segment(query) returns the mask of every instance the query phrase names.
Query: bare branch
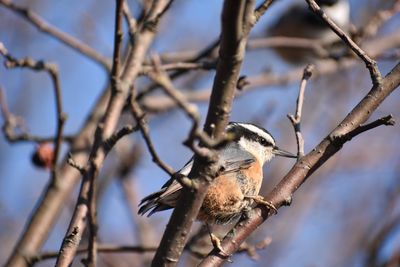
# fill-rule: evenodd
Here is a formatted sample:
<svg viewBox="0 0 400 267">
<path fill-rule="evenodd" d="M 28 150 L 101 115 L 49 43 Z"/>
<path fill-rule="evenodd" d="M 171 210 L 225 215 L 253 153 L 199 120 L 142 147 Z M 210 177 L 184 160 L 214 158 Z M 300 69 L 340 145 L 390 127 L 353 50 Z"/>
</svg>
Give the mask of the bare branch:
<svg viewBox="0 0 400 267">
<path fill-rule="evenodd" d="M 155 67 L 156 72 L 149 73 L 149 77 L 154 81 L 159 84 L 168 96 L 174 100 L 177 104 L 186 114 L 190 119 L 194 121 L 198 124 L 200 117 L 196 106 L 187 102 L 184 95 L 182 93 L 175 89 L 169 77 L 161 68 L 161 64 L 158 57 L 153 56 L 153 60 Z"/>
<path fill-rule="evenodd" d="M 37 71 L 46 71 L 49 75 L 53 84 L 54 93 L 55 97 L 57 120 L 57 127 L 55 139 L 55 146 L 52 167 L 51 166 L 52 176 L 52 180 L 57 180 L 57 173 L 56 166 L 58 159 L 62 143 L 63 137 L 62 138 L 64 125 L 67 118 L 67 116 L 63 111 L 62 104 L 61 89 L 57 67 L 56 65 L 51 63 L 47 63 L 43 61 L 37 61 L 30 58 L 17 59 L 10 55 L 4 45 L 0 41 L 0 52 L 6 59 L 5 66 L 9 68 L 23 67 L 31 69 Z M 13 126 L 12 123 L 8 123 L 3 129 L 7 132 L 12 133 L 15 125 L 15 122 Z M 9 121 L 12 120 L 10 113 L 6 111 L 8 107 L 4 106 L 3 110 L 3 114 L 7 114 Z"/>
<path fill-rule="evenodd" d="M 160 168 L 170 175 L 172 175 L 174 172 L 173 168 L 171 167 L 163 161 L 162 161 L 157 152 L 150 137 L 150 133 L 148 125 L 145 119 L 145 115 L 140 107 L 136 101 L 135 100 L 133 95 L 131 98 L 131 106 L 130 104 L 132 114 L 134 116 L 141 133 L 143 138 L 150 153 L 152 157 L 153 162 L 157 164 Z"/>
<path fill-rule="evenodd" d="M 167 71 L 171 71 L 173 70 L 180 71 L 187 70 L 185 71 L 192 70 L 200 70 L 198 69 L 204 70 L 208 70 L 215 69 L 216 67 L 216 61 L 211 61 L 209 62 L 205 61 L 203 62 L 178 62 L 166 64 L 159 66 L 162 70 Z M 152 73 L 154 70 L 154 66 L 149 66 L 145 65 L 142 70 L 141 73 L 143 75 L 149 75 L 151 71 Z"/>
<path fill-rule="evenodd" d="M 258 6 L 254 12 L 254 15 L 256 19 L 256 23 L 261 17 L 268 9 L 273 2 L 273 0 L 265 0 Z"/>
<path fill-rule="evenodd" d="M 369 38 L 376 35 L 376 34 L 381 27 L 389 20 L 400 11 L 400 1 L 398 0 L 394 1 L 392 7 L 389 8 L 385 10 L 378 10 L 374 16 L 372 16 L 364 26 L 356 32 L 356 37 L 359 39 L 364 39 Z"/>
<path fill-rule="evenodd" d="M 271 203 L 277 208 L 291 203 L 293 194 L 306 180 L 311 174 L 321 166 L 338 151 L 341 149 L 344 143 L 348 141 L 347 134 L 350 133 L 369 118 L 386 97 L 400 85 L 400 63 L 392 69 L 392 70 L 382 81 L 381 85 L 375 85 L 370 91 L 333 131 L 316 146 L 313 150 L 298 161 L 287 174 L 265 199 Z M 225 252 L 232 253 L 237 250 L 242 242 L 261 224 L 269 217 L 269 209 L 264 206 L 257 206 L 253 211 L 249 218 L 240 220 L 231 232 L 226 235 L 222 243 L 222 247 Z M 203 261 L 199 266 L 221 266 L 225 259 L 219 255 L 218 251 L 213 250 Z"/>
<path fill-rule="evenodd" d="M 239 74 L 245 51 L 245 46 L 248 34 L 254 22 L 254 1 L 225 1 L 222 13 L 222 28 L 220 50 L 220 55 L 211 95 L 210 104 L 205 125 L 205 132 L 212 138 L 219 139 L 224 136 L 225 128 L 228 122 L 229 116 Z M 151 266 L 175 266 L 179 259 L 188 237 L 189 230 L 201 207 L 209 183 L 216 175 L 219 168 L 215 158 L 206 160 L 196 155 L 194 160 L 194 164 L 189 176 L 196 186 L 190 188 L 184 187 L 176 207 L 173 212 Z"/>
<path fill-rule="evenodd" d="M 370 58 L 352 39 L 329 18 L 326 14 L 318 5 L 314 0 L 306 0 L 312 11 L 322 18 L 335 33 L 342 39 L 344 43 L 348 45 L 358 57 L 363 60 L 366 66 L 370 73 L 370 75 L 373 85 L 379 85 L 382 79 L 381 74 L 377 65 L 376 61 Z"/>
<path fill-rule="evenodd" d="M 89 224 L 89 238 L 88 255 L 87 260 L 84 261 L 87 266 L 96 266 L 97 258 L 97 246 L 98 248 L 97 239 L 97 231 L 98 225 L 97 220 L 96 193 L 96 185 L 93 180 L 88 192 L 89 200 L 89 220 L 88 218 Z M 136 128 L 130 125 L 126 125 L 118 131 L 103 142 L 104 152 L 106 155 L 113 148 L 120 139 L 136 130 Z M 84 176 L 87 173 L 83 173 Z"/>
<path fill-rule="evenodd" d="M 235 97 L 239 97 L 248 91 L 253 90 L 263 89 L 268 86 L 278 85 L 282 86 L 301 80 L 304 70 L 302 66 L 281 74 L 268 71 L 252 76 L 245 77 L 247 82 L 242 89 Z M 365 51 L 372 56 L 379 57 L 386 51 L 400 46 L 400 32 L 395 32 L 390 35 L 366 41 L 364 44 Z M 354 67 L 357 61 L 352 58 L 345 58 L 338 61 L 327 59 L 323 59 L 317 60 L 314 64 L 315 67 L 313 73 L 313 78 L 321 77 L 328 74 L 335 73 L 341 70 L 346 70 Z M 140 102 L 143 108 L 147 112 L 152 112 L 157 113 L 166 111 L 177 107 L 176 103 L 168 97 L 156 95 L 142 97 Z M 209 100 L 211 93 L 211 89 L 205 89 L 195 91 L 191 90 L 178 89 L 184 94 L 187 101 L 194 102 L 204 102 Z"/>
<path fill-rule="evenodd" d="M 15 4 L 9 0 L 0 0 L 0 4 L 19 15 L 28 21 L 39 30 L 51 36 L 65 44 L 66 46 L 70 47 L 81 54 L 95 61 L 101 65 L 108 70 L 110 69 L 110 64 L 108 59 L 97 52 L 88 45 L 66 33 L 53 26 L 47 22 L 37 14 L 31 10 L 20 6 Z"/>
<path fill-rule="evenodd" d="M 58 267 L 70 265 L 75 254 L 84 230 L 86 226 L 86 220 L 90 208 L 90 214 L 96 211 L 92 201 L 90 205 L 88 203 L 90 199 L 95 199 L 95 180 L 105 159 L 107 152 L 102 144 L 106 140 L 113 134 L 124 106 L 128 99 L 131 83 L 138 75 L 147 50 L 153 40 L 154 34 L 154 30 L 157 26 L 161 16 L 170 4 L 170 0 L 161 0 L 153 3 L 150 13 L 146 17 L 146 25 L 153 25 L 150 27 L 143 27 L 134 37 L 138 39 L 134 46 L 130 51 L 124 69 L 121 74 L 121 77 L 116 80 L 112 85 L 111 96 L 106 110 L 101 123 L 97 126 L 94 143 L 89 158 L 89 167 L 87 173 L 83 177 L 78 202 L 75 208 L 69 227 L 62 244 L 59 257 L 57 259 L 56 266 Z M 70 236 L 73 232 L 74 234 L 72 242 Z M 93 214 L 88 218 L 94 218 Z"/>
<path fill-rule="evenodd" d="M 99 244 L 98 247 L 98 252 L 101 253 L 144 253 L 153 252 L 158 248 L 154 247 L 132 246 L 124 245 L 115 245 Z M 58 252 L 54 251 L 55 252 L 44 252 L 38 255 L 32 256 L 28 259 L 29 264 L 34 264 L 40 261 L 42 261 L 55 258 L 58 256 Z M 81 254 L 89 252 L 89 248 L 78 248 L 77 250 L 77 254 Z"/>
<path fill-rule="evenodd" d="M 124 1 L 123 10 L 123 14 L 124 18 L 127 23 L 128 27 L 129 37 L 132 43 L 136 30 L 137 32 L 137 24 L 136 20 L 131 13 L 131 12 L 127 3 L 125 2 Z"/>
<path fill-rule="evenodd" d="M 388 115 L 388 116 L 383 117 L 372 122 L 364 125 L 361 125 L 347 134 L 346 137 L 348 140 L 349 141 L 354 137 L 364 132 L 383 125 L 388 126 L 393 126 L 395 125 L 395 121 L 392 115 Z"/>
<path fill-rule="evenodd" d="M 301 82 L 298 96 L 296 104 L 296 109 L 295 116 L 294 116 L 290 114 L 287 115 L 292 124 L 293 127 L 295 132 L 297 144 L 298 157 L 298 161 L 300 158 L 304 156 L 304 139 L 301 132 L 301 126 L 300 126 L 302 114 L 302 106 L 303 108 L 305 90 L 308 79 L 311 77 L 314 67 L 313 65 L 309 65 L 304 69 L 303 76 Z"/>
</svg>

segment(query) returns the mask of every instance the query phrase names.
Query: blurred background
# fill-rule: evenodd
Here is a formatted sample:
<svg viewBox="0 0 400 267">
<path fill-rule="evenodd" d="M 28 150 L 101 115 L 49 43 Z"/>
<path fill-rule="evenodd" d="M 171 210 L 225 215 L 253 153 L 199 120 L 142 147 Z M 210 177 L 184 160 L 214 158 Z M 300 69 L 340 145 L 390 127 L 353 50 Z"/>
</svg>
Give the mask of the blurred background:
<svg viewBox="0 0 400 267">
<path fill-rule="evenodd" d="M 272 242 L 264 249 L 257 250 L 258 261 L 243 253 L 233 256 L 231 266 L 399 266 L 400 252 L 400 125 L 382 126 L 362 134 L 350 142 L 323 166 L 296 192 L 291 206 L 280 209 L 278 215 L 270 218 L 246 242 L 253 245 L 267 239 Z M 121 141 L 107 159 L 100 176 L 98 201 L 99 235 L 101 242 L 107 244 L 157 246 L 171 211 L 159 213 L 149 218 L 141 218 L 136 215 L 136 207 L 141 198 L 159 189 L 169 177 L 153 163 L 140 134 L 134 133 Z M 59 68 L 64 110 L 69 116 L 64 129 L 66 134 L 73 135 L 77 133 L 96 100 L 108 82 L 108 76 L 100 65 L 38 30 L 15 13 L 0 4 L 0 40 L 17 59 L 27 56 L 56 63 Z M 294 113 L 300 80 L 271 81 L 303 70 L 306 62 L 293 64 L 282 59 L 273 49 L 267 47 L 249 48 L 241 72 L 250 82 L 249 87 L 239 92 L 233 106 L 231 120 L 253 122 L 265 127 L 273 134 L 279 146 L 293 152 L 297 151 L 293 129 L 285 114 Z M 312 78 L 307 87 L 302 122 L 306 154 L 337 125 L 371 88 L 371 81 L 363 62 L 357 59 L 346 59 L 353 63 L 347 65 L 329 59 L 318 59 L 315 70 L 329 68 L 326 72 Z M 2 136 L 0 142 L 0 265 L 5 263 L 50 177 L 50 171 L 33 166 L 31 157 L 38 145 L 32 142 L 10 143 Z M 176 0 L 162 20 L 157 36 L 150 52 L 160 54 L 165 63 L 178 52 L 202 50 L 218 38 L 220 31 L 220 16 L 222 1 L 209 0 L 199 1 Z M 111 58 L 113 50 L 114 12 L 115 1 L 78 1 L 14 0 L 15 4 L 32 9 L 51 24 L 86 43 L 104 56 Z M 56 129 L 56 116 L 52 84 L 46 73 L 17 68 L 8 70 L 1 63 L 0 80 L 10 112 L 23 118 L 29 133 L 40 136 L 52 136 Z M 182 111 L 173 107 L 155 112 L 148 108 L 151 137 L 161 158 L 177 171 L 193 153 L 182 144 L 188 134 L 191 124 Z M 400 34 L 400 15 L 392 14 L 376 33 L 361 40 L 364 45 L 371 43 L 382 74 L 386 74 L 399 60 L 399 46 L 381 50 L 375 41 Z M 362 0 L 350 0 L 351 20 L 354 29 L 361 29 L 381 10 L 390 9 L 396 1 Z M 214 71 L 199 70 L 190 72 L 175 80 L 174 85 L 189 95 L 204 92 L 212 86 Z M 57 251 L 67 228 L 75 204 L 78 187 L 76 186 L 42 250 Z M 276 1 L 251 32 L 250 40 L 265 38 L 267 30 L 277 22 L 280 15 L 297 1 Z M 276 158 L 265 168 L 262 195 L 267 194 L 287 172 L 294 163 L 291 159 Z M 142 266 L 151 258 L 152 253 L 142 254 L 117 253 L 100 255 L 99 266 Z M 400 117 L 400 91 L 396 90 L 372 116 L 371 121 L 392 113 L 397 121 Z M 180 266 L 194 266 L 199 259 L 186 251 Z M 141 1 L 127 0 L 135 17 L 140 14 Z M 152 82 L 141 76 L 136 82 L 139 91 Z M 204 119 L 208 103 L 199 98 L 197 103 Z M 132 158 L 133 152 L 138 161 L 121 171 L 122 163 Z M 54 260 L 39 261 L 35 266 L 53 266 Z M 151 99 L 162 99 L 163 93 L 155 90 Z M 128 113 L 120 123 L 132 121 Z M 201 225 L 197 222 L 191 232 L 196 232 Z M 80 260 L 75 260 L 74 266 L 81 266 Z M 147 105 L 158 106 L 149 100 Z M 229 226 L 219 230 L 229 231 Z"/>
</svg>

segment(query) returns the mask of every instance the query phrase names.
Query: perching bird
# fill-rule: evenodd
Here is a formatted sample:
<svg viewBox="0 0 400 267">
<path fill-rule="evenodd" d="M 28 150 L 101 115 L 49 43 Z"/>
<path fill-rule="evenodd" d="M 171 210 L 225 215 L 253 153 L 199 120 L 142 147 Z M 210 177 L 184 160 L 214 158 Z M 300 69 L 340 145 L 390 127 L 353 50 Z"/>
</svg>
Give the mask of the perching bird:
<svg viewBox="0 0 400 267">
<path fill-rule="evenodd" d="M 300 38 L 310 39 L 321 44 L 329 49 L 334 49 L 328 46 L 337 43 L 340 39 L 321 18 L 310 10 L 307 4 L 303 0 L 303 3 L 296 4 L 283 14 L 273 26 L 268 29 L 267 36 L 274 36 Z M 316 2 L 323 10 L 340 28 L 346 32 L 349 30 L 350 24 L 350 6 L 348 0 L 316 0 Z M 315 50 L 310 47 L 309 48 L 297 47 L 286 47 L 282 46 L 274 49 L 282 58 L 288 62 L 296 64 L 301 63 L 308 63 L 316 57 L 327 51 Z M 328 55 L 322 55 L 326 56 L 336 53 L 329 50 Z"/>
<path fill-rule="evenodd" d="M 253 202 L 265 204 L 271 209 L 275 209 L 273 205 L 263 199 L 259 194 L 263 178 L 263 165 L 275 156 L 281 156 L 285 157 L 296 158 L 296 156 L 277 147 L 274 139 L 269 132 L 261 127 L 248 123 L 232 122 L 227 126 L 226 131 L 229 136 L 233 136 L 232 140 L 224 144 L 222 148 L 218 149 L 220 162 L 223 170 L 221 174 L 213 180 L 209 186 L 197 219 L 208 224 L 226 224 L 239 218 L 244 211 L 248 210 Z M 175 207 L 177 201 L 183 186 L 176 180 L 171 178 L 160 190 L 144 198 L 140 204 L 140 208 L 138 213 L 142 215 L 149 211 L 149 216 L 157 212 Z M 193 163 L 193 158 L 177 173 L 187 176 L 190 173 Z"/>
</svg>

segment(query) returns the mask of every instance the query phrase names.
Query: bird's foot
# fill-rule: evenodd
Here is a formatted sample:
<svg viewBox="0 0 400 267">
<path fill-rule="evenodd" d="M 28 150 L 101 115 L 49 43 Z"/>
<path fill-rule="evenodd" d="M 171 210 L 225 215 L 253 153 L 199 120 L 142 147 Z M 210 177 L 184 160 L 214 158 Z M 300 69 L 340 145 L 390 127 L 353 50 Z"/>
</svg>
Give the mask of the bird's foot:
<svg viewBox="0 0 400 267">
<path fill-rule="evenodd" d="M 226 253 L 222 247 L 221 242 L 221 241 L 217 236 L 212 233 L 210 233 L 211 242 L 212 242 L 214 248 L 218 250 L 221 255 L 225 257 L 229 257 L 230 256 L 227 252 Z"/>
<path fill-rule="evenodd" d="M 258 195 L 254 196 L 245 196 L 245 198 L 252 199 L 255 203 L 267 206 L 270 210 L 274 212 L 274 214 L 277 214 L 277 210 L 275 206 L 270 202 L 265 200 L 266 199 L 262 196 Z"/>
</svg>

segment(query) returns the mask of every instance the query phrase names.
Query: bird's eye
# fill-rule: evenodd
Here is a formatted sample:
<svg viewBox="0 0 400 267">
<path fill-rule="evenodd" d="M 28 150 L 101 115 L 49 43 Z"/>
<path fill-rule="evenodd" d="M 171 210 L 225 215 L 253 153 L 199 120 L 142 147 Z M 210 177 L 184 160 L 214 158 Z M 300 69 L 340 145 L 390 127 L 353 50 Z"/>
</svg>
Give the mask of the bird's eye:
<svg viewBox="0 0 400 267">
<path fill-rule="evenodd" d="M 269 144 L 265 138 L 260 138 L 259 141 L 261 145 L 266 146 Z"/>
</svg>

